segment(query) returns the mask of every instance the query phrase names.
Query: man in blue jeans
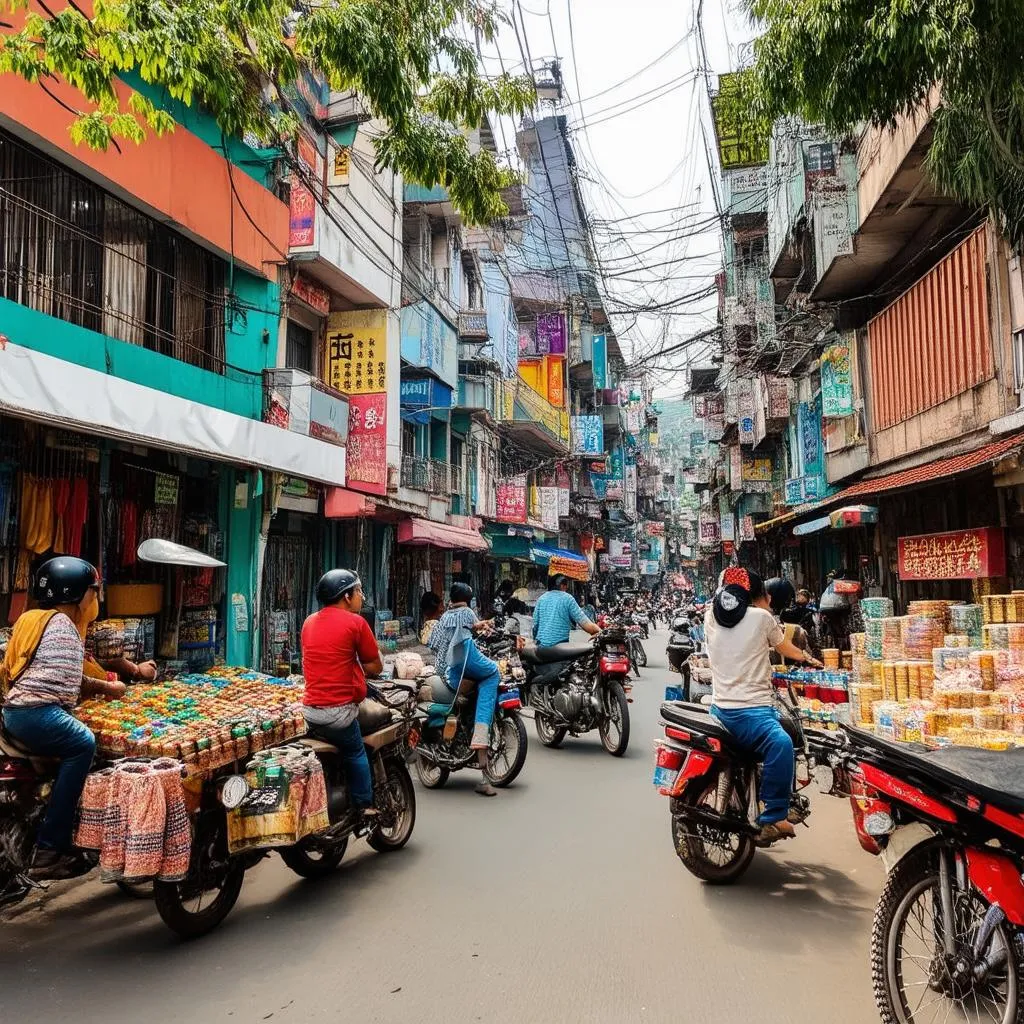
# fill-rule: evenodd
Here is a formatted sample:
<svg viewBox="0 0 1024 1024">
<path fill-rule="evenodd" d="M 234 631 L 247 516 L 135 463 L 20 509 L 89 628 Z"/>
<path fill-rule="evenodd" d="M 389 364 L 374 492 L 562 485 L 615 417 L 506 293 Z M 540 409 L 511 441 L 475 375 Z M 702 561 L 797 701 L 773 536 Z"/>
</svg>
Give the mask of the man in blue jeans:
<svg viewBox="0 0 1024 1024">
<path fill-rule="evenodd" d="M 757 822 L 762 827 L 757 839 L 762 845 L 795 835 L 792 823 L 787 820 L 793 788 L 794 746 L 778 719 L 769 653 L 771 647 L 789 661 L 821 667 L 820 663 L 785 638 L 784 631 L 770 611 L 770 600 L 761 578 L 755 572 L 733 566 L 724 573 L 723 583 L 705 617 L 706 644 L 712 674 L 713 702 L 711 712 L 743 746 L 757 753 L 764 761 L 760 797 L 764 808 Z"/>
<path fill-rule="evenodd" d="M 358 614 L 363 607 L 363 593 L 360 578 L 347 569 L 334 569 L 325 574 L 318 583 L 316 595 L 323 608 L 306 619 L 302 629 L 301 642 L 305 682 L 304 713 L 310 731 L 336 746 L 345 760 L 352 805 L 365 817 L 374 817 L 372 778 L 358 719 L 360 704 L 367 696 L 366 674 L 377 675 L 382 671 L 382 659 L 374 634 L 365 620 Z"/>
<path fill-rule="evenodd" d="M 599 627 L 588 618 L 572 595 L 568 592 L 569 580 L 565 575 L 557 574 L 550 577 L 548 583 L 548 590 L 536 603 L 533 616 L 533 636 L 538 646 L 545 647 L 568 642 L 571 630 L 574 625 L 595 636 L 600 631 Z"/>
</svg>

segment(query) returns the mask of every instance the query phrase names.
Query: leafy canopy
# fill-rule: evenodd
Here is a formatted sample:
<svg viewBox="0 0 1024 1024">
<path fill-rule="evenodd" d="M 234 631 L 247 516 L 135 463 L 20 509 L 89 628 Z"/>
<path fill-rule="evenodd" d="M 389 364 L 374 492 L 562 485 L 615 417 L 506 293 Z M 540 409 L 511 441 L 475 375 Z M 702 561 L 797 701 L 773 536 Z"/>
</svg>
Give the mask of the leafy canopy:
<svg viewBox="0 0 1024 1024">
<path fill-rule="evenodd" d="M 770 119 L 791 113 L 836 133 L 845 133 L 862 122 L 888 127 L 923 103 L 935 85 L 941 87 L 941 105 L 934 115 L 934 133 L 927 166 L 938 188 L 968 205 L 987 206 L 1000 218 L 1015 245 L 1024 239 L 1024 0 L 743 0 L 749 14 L 766 29 L 755 45 L 755 63 L 750 72 L 752 93 L 757 99 L 757 114 Z"/>
<path fill-rule="evenodd" d="M 386 127 L 376 141 L 377 161 L 418 184 L 443 186 L 469 222 L 487 222 L 507 212 L 499 192 L 514 179 L 487 151 L 471 153 L 465 130 L 479 125 L 487 112 L 516 116 L 532 106 L 533 82 L 525 77 L 481 75 L 473 47 L 457 31 L 466 24 L 488 42 L 494 37 L 502 16 L 491 0 L 318 0 L 302 5 L 291 0 L 94 0 L 91 13 L 73 0 L 63 10 L 37 0 L 38 9 L 27 10 L 20 27 L 0 36 L 0 73 L 15 73 L 51 92 L 52 80 L 63 78 L 82 95 L 71 129 L 73 140 L 101 150 L 122 140 L 140 143 L 149 129 L 159 134 L 174 129 L 172 118 L 139 93 L 131 92 L 125 102 L 116 88 L 118 77 L 132 71 L 186 105 L 199 104 L 213 116 L 227 135 L 242 137 L 247 131 L 268 142 L 294 137 L 299 122 L 282 95 L 306 67 L 323 73 L 334 90 L 356 92 Z M 0 11 L 28 8 L 28 0 L 0 0 Z M 296 24 L 294 38 L 285 39 L 284 20 Z"/>
</svg>

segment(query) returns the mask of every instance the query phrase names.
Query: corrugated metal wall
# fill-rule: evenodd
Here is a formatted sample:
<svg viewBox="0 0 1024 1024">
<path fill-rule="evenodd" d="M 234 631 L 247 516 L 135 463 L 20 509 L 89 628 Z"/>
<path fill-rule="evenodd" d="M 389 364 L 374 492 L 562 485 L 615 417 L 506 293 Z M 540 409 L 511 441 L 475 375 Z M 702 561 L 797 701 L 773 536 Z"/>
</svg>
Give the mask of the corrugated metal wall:
<svg viewBox="0 0 1024 1024">
<path fill-rule="evenodd" d="M 877 429 L 890 427 L 974 387 L 994 375 L 986 281 L 986 228 L 981 227 L 908 291 L 868 324 L 870 358 L 873 426 Z"/>
</svg>

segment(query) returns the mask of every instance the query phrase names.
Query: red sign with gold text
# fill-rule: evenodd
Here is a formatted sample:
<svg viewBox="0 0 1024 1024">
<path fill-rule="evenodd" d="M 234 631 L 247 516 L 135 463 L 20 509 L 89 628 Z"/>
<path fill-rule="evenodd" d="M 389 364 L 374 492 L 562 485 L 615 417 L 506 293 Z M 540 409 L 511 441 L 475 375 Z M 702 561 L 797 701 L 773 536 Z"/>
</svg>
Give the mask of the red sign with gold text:
<svg viewBox="0 0 1024 1024">
<path fill-rule="evenodd" d="M 1006 572 L 1005 539 L 1003 527 L 985 527 L 980 528 L 898 538 L 898 573 L 901 580 L 971 579 L 1003 576 Z"/>
<path fill-rule="evenodd" d="M 349 398 L 349 428 L 347 446 L 347 486 L 354 490 L 381 495 L 387 494 L 387 459 L 386 394 L 382 393 L 352 395 Z"/>
<path fill-rule="evenodd" d="M 505 522 L 523 524 L 527 522 L 526 480 L 525 476 L 518 476 L 510 480 L 499 482 L 496 489 L 496 519 Z"/>
</svg>

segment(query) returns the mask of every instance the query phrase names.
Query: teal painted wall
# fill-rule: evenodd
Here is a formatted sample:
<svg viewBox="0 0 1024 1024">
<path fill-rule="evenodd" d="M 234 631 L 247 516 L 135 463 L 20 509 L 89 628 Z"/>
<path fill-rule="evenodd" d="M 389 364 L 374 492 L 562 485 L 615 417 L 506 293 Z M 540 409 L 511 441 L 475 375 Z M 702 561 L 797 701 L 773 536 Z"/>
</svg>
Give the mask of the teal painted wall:
<svg viewBox="0 0 1024 1024">
<path fill-rule="evenodd" d="M 242 306 L 233 314 L 226 338 L 226 358 L 229 368 L 222 376 L 150 350 L 71 324 L 0 297 L 0 329 L 12 343 L 126 380 L 133 381 L 186 399 L 255 419 L 262 418 L 262 369 L 275 365 L 279 290 L 276 284 L 241 271 L 235 271 L 235 294 Z M 263 330 L 269 331 L 269 343 L 263 342 Z"/>
<path fill-rule="evenodd" d="M 226 531 L 227 590 L 225 614 L 226 660 L 228 664 L 250 667 L 255 666 L 258 660 L 255 652 L 256 626 L 254 615 L 254 599 L 256 580 L 256 557 L 258 537 L 262 519 L 262 501 L 254 492 L 254 473 L 240 469 L 230 469 L 221 474 L 221 521 Z M 248 615 L 248 631 L 240 632 L 236 628 L 232 596 L 237 593 L 242 594 L 246 599 Z M 248 499 L 245 509 L 236 509 L 234 501 L 236 483 L 246 482 Z"/>
</svg>

